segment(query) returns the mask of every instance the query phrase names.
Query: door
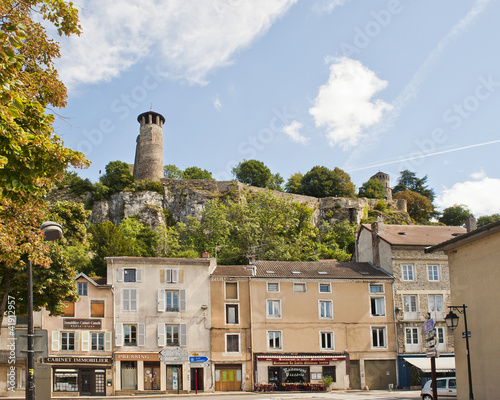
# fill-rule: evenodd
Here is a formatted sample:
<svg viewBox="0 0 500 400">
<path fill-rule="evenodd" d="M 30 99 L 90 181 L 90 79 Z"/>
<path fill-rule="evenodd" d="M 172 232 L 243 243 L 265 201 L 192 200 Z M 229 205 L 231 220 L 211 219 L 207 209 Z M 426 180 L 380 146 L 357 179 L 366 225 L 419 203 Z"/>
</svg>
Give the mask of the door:
<svg viewBox="0 0 500 400">
<path fill-rule="evenodd" d="M 281 384 L 282 382 L 282 377 L 281 368 L 279 367 L 268 367 L 268 383 L 273 384 L 276 391 L 277 390 L 282 390 Z"/>
<path fill-rule="evenodd" d="M 202 391 L 204 390 L 203 385 L 204 380 L 203 375 L 203 368 L 191 368 L 191 390 L 194 391 Z"/>
<path fill-rule="evenodd" d="M 236 366 L 230 367 L 226 366 L 224 367 L 220 367 L 216 369 L 216 384 L 215 391 L 240 391 L 242 382 L 242 372 L 241 367 Z"/>
<path fill-rule="evenodd" d="M 360 368 L 358 359 L 354 361 L 350 361 L 350 388 L 353 389 L 361 389 L 360 372 Z"/>
<path fill-rule="evenodd" d="M 105 372 L 105 371 L 106 370 L 96 370 L 95 375 L 95 389 L 93 395 L 100 396 L 105 396 L 106 394 Z"/>
<path fill-rule="evenodd" d="M 144 362 L 144 390 L 160 390 L 160 362 Z"/>
<path fill-rule="evenodd" d="M 80 373 L 80 395 L 92 395 L 92 379 L 93 371 L 86 370 L 82 370 Z"/>
</svg>

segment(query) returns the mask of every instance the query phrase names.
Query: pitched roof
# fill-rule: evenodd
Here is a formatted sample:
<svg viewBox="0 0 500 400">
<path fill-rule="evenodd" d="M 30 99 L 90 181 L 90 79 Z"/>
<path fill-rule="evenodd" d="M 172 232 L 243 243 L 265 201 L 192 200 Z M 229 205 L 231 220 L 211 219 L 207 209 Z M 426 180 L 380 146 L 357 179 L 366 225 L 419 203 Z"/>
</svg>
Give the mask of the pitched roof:
<svg viewBox="0 0 500 400">
<path fill-rule="evenodd" d="M 450 226 L 411 225 L 393 225 L 383 224 L 383 230 L 379 233 L 379 237 L 392 245 L 432 246 L 466 233 L 466 229 L 462 227 Z M 370 231 L 372 230 L 370 224 L 363 224 L 362 227 Z"/>
<path fill-rule="evenodd" d="M 107 278 L 96 277 L 92 278 L 91 278 L 84 273 L 80 271 L 74 279 L 76 280 L 82 277 L 89 281 L 91 283 L 95 286 L 107 286 Z"/>
<path fill-rule="evenodd" d="M 336 260 L 323 260 L 319 261 L 259 261 L 255 262 L 256 270 L 256 277 L 261 278 L 294 278 L 299 279 L 301 278 L 328 279 L 391 279 L 390 275 L 383 271 L 374 267 L 372 264 L 363 262 L 340 262 Z"/>
<path fill-rule="evenodd" d="M 252 267 L 248 265 L 221 266 L 219 264 L 210 275 L 223 276 L 252 276 Z"/>
</svg>

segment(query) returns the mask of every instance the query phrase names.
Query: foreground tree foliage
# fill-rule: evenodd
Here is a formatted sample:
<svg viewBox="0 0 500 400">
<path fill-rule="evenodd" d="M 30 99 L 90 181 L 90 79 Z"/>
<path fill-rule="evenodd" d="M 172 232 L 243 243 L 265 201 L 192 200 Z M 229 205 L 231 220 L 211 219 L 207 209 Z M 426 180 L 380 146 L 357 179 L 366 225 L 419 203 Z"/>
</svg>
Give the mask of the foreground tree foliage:
<svg viewBox="0 0 500 400">
<path fill-rule="evenodd" d="M 49 310 L 58 313 L 59 301 L 74 299 L 74 293 L 68 291 L 64 283 L 72 278 L 72 268 L 66 264 L 57 244 L 44 243 L 38 227 L 48 215 L 47 205 L 43 199 L 56 182 L 62 179 L 65 169 L 70 165 L 81 167 L 87 163 L 82 154 L 68 149 L 53 131 L 53 115 L 46 113 L 47 107 L 64 107 L 66 99 L 66 89 L 58 79 L 53 62 L 59 55 L 59 45 L 47 36 L 44 26 L 39 21 L 44 19 L 46 24 L 52 24 L 60 35 L 78 34 L 80 30 L 78 23 L 77 11 L 69 2 L 48 0 L 37 1 L 23 0 L 17 1 L 5 0 L 0 3 L 0 258 L 1 294 L 0 313 L 3 317 L 7 296 L 11 293 L 18 297 L 16 305 L 21 313 L 25 307 L 25 295 L 15 289 L 22 287 L 28 257 L 34 262 L 35 285 L 34 294 L 35 307 L 47 306 Z"/>
<path fill-rule="evenodd" d="M 490 223 L 496 222 L 496 221 L 500 220 L 500 214 L 491 214 L 493 215 L 486 216 L 482 216 L 478 218 L 477 223 L 477 227 L 479 228 L 484 226 Z"/>
<path fill-rule="evenodd" d="M 473 216 L 470 210 L 464 205 L 458 205 L 456 204 L 452 206 L 444 209 L 441 217 L 439 218 L 439 222 L 449 226 L 463 226 L 469 216 Z"/>
</svg>

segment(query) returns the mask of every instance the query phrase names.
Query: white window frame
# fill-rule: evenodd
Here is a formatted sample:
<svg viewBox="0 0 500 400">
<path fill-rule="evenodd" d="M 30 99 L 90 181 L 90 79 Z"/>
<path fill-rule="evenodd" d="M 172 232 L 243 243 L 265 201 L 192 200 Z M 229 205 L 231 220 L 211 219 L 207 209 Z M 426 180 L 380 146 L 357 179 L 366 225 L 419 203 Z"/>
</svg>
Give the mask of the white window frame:
<svg viewBox="0 0 500 400">
<path fill-rule="evenodd" d="M 267 348 L 269 351 L 276 350 L 282 350 L 283 348 L 283 334 L 281 330 L 270 330 L 266 331 L 267 344 Z M 278 337 L 279 341 L 279 346 L 271 346 L 271 341 L 275 342 L 277 337 Z M 271 338 L 271 336 L 272 335 L 275 337 Z"/>
<path fill-rule="evenodd" d="M 427 269 L 428 281 L 433 282 L 439 282 L 440 280 L 440 266 L 436 264 L 431 264 L 433 265 L 427 265 Z"/>
<path fill-rule="evenodd" d="M 442 313 L 444 309 L 444 298 L 443 294 L 428 294 L 428 304 L 429 312 L 440 313 Z M 436 308 L 437 303 L 436 300 L 439 296 L 441 299 L 441 308 L 439 311 L 438 309 L 432 309 L 431 306 L 431 298 L 435 299 L 432 301 L 435 307 Z"/>
<path fill-rule="evenodd" d="M 105 351 L 105 332 L 90 332 L 90 349 L 93 351 Z M 94 343 L 94 335 L 96 338 L 96 346 L 97 348 L 93 349 Z M 98 348 L 102 344 L 102 350 Z M 102 334 L 102 342 L 100 339 Z M 82 341 L 82 348 L 83 346 L 83 339 Z"/>
<path fill-rule="evenodd" d="M 224 310 L 225 316 L 224 314 L 225 319 L 224 320 L 226 325 L 239 325 L 240 321 L 239 303 L 225 303 Z M 228 306 L 237 308 L 236 309 L 236 322 L 228 322 L 228 316 L 227 314 Z"/>
<path fill-rule="evenodd" d="M 402 264 L 401 266 L 402 280 L 405 281 L 414 281 L 415 279 L 415 269 L 414 264 Z M 411 273 L 411 280 L 410 277 L 410 271 Z"/>
<path fill-rule="evenodd" d="M 320 319 L 333 319 L 333 314 L 334 316 L 333 309 L 333 301 L 331 300 L 327 300 L 321 299 L 319 300 L 318 301 L 318 315 Z M 323 306 L 323 304 L 327 304 L 329 305 L 328 307 L 330 312 L 330 316 L 322 316 Z"/>
<path fill-rule="evenodd" d="M 404 340 L 406 345 L 420 345 L 421 341 L 420 340 L 420 331 L 419 327 L 405 327 L 405 335 Z M 416 334 L 416 343 L 415 340 L 415 332 Z M 408 336 L 408 332 L 410 332 L 410 336 Z M 410 341 L 407 340 L 410 339 Z"/>
<path fill-rule="evenodd" d="M 370 296 L 370 316 L 373 317 L 385 317 L 386 315 L 386 311 L 385 296 L 379 296 L 381 295 L 377 296 Z M 375 300 L 375 306 L 377 303 L 378 298 L 379 300 L 380 298 L 382 305 L 381 304 L 382 310 L 374 310 L 372 306 L 373 301 Z M 381 311 L 382 312 L 377 312 L 377 311 Z"/>
<path fill-rule="evenodd" d="M 78 295 L 81 296 L 88 296 L 88 283 L 86 282 L 77 282 L 77 287 Z M 81 290 L 80 291 L 80 286 L 83 289 Z M 81 292 L 83 293 L 80 293 Z"/>
<path fill-rule="evenodd" d="M 78 338 L 78 332 L 72 331 L 61 331 L 60 334 L 60 350 L 62 351 L 66 351 L 70 352 L 77 351 L 79 350 L 78 341 L 77 336 Z M 69 348 L 69 346 L 70 339 L 69 335 L 73 335 L 73 349 Z M 68 348 L 64 349 L 63 346 L 67 346 Z M 63 337 L 66 336 L 66 338 Z"/>
<path fill-rule="evenodd" d="M 225 282 L 224 287 L 224 299 L 227 300 L 236 301 L 234 300 L 239 300 L 239 282 L 237 281 L 232 281 L 228 282 Z M 227 288 L 227 284 L 236 284 L 236 298 L 228 298 L 226 288 Z"/>
<path fill-rule="evenodd" d="M 370 330 L 370 334 L 371 348 L 374 349 L 387 349 L 387 326 L 371 326 Z M 383 346 L 377 345 L 375 345 L 373 338 L 373 333 L 375 329 L 379 333 L 382 329 L 384 345 Z M 377 342 L 379 339 L 380 335 L 377 335 Z"/>
<path fill-rule="evenodd" d="M 419 296 L 416 294 L 405 294 L 402 299 L 403 303 L 402 302 L 403 308 L 403 315 L 404 319 L 409 320 L 416 320 L 418 319 L 419 307 Z M 416 299 L 415 300 L 414 304 L 415 306 L 415 310 L 413 310 L 412 305 L 413 305 L 412 298 Z M 406 301 L 407 297 L 408 299 L 408 303 Z M 408 304 L 408 309 L 407 309 L 406 305 Z"/>
<path fill-rule="evenodd" d="M 139 297 L 139 293 L 137 288 L 122 288 L 121 295 L 122 311 L 125 312 L 137 312 L 138 310 Z M 125 293 L 129 293 L 126 296 Z M 132 296 L 132 293 L 134 293 L 134 296 Z M 135 296 L 135 299 L 131 298 Z"/>
<path fill-rule="evenodd" d="M 298 293 L 306 293 L 307 291 L 307 284 L 304 282 L 294 282 L 293 285 L 293 292 Z M 303 290 L 297 290 L 295 289 L 300 287 L 302 287 L 305 289 Z"/>
<path fill-rule="evenodd" d="M 335 336 L 333 331 L 320 331 L 319 334 L 319 347 L 321 351 L 331 351 L 335 350 Z M 324 347 L 323 344 L 323 336 L 325 336 L 327 335 L 331 337 L 331 347 Z"/>
<path fill-rule="evenodd" d="M 165 276 L 165 283 L 179 283 L 179 274 L 180 276 L 179 269 L 177 268 L 166 268 L 165 271 L 164 278 Z"/>
<path fill-rule="evenodd" d="M 385 285 L 382 283 L 369 283 L 369 293 L 373 295 L 385 294 Z M 381 289 L 381 291 L 372 291 L 372 288 L 377 288 L 380 287 Z"/>
<path fill-rule="evenodd" d="M 241 334 L 239 333 L 226 333 L 225 336 L 225 354 L 228 355 L 236 354 L 241 355 Z M 227 340 L 228 336 L 237 336 L 238 338 L 238 351 L 228 351 L 228 345 Z"/>
<path fill-rule="evenodd" d="M 267 288 L 267 292 L 275 293 L 279 293 L 280 291 L 280 283 L 278 282 L 267 282 L 266 287 Z M 277 290 L 270 290 L 270 285 L 275 285 L 277 286 Z"/>
<path fill-rule="evenodd" d="M 438 350 L 441 351 L 446 351 L 446 331 L 445 327 L 435 327 L 436 333 L 435 331 L 436 345 Z M 442 335 L 439 334 L 439 332 L 442 332 Z"/>
<path fill-rule="evenodd" d="M 318 292 L 321 293 L 332 293 L 332 288 L 331 283 L 319 282 L 318 287 Z M 321 287 L 323 286 L 325 286 L 329 289 L 326 291 L 321 291 Z"/>
<path fill-rule="evenodd" d="M 282 316 L 281 299 L 266 299 L 266 317 L 269 318 L 277 319 L 281 319 Z M 276 304 L 278 305 L 277 309 L 277 313 L 275 313 L 277 307 L 273 307 L 273 310 L 271 314 L 270 311 L 270 307 L 269 309 L 271 302 L 274 306 Z"/>
</svg>

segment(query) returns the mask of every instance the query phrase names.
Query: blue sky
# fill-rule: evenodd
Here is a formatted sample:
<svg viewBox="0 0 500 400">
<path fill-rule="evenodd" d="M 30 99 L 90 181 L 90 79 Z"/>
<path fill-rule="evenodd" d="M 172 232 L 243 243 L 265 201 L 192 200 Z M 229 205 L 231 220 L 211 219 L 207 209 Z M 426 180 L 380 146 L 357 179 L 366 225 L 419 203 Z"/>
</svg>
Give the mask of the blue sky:
<svg viewBox="0 0 500 400">
<path fill-rule="evenodd" d="M 165 117 L 164 138 L 164 164 L 174 164 L 182 169 L 194 165 L 210 171 L 217 180 L 232 180 L 231 167 L 245 159 L 258 159 L 287 180 L 295 172 L 307 173 L 315 164 L 345 169 L 357 187 L 380 170 L 389 174 L 394 186 L 401 170 L 409 169 L 421 177 L 427 174 L 430 187 L 439 195 L 435 203 L 442 209 L 456 203 L 467 205 L 476 216 L 500 212 L 499 132 L 500 88 L 500 54 L 498 50 L 500 0 L 387 1 L 333 0 L 229 0 L 185 1 L 86 0 L 77 2 L 84 34 L 61 41 L 61 58 L 57 64 L 61 77 L 69 89 L 68 107 L 57 111 L 56 130 L 67 146 L 84 152 L 93 165 L 78 173 L 96 182 L 108 162 L 118 160 L 133 163 L 139 126 L 135 117 L 151 107 Z"/>
</svg>

